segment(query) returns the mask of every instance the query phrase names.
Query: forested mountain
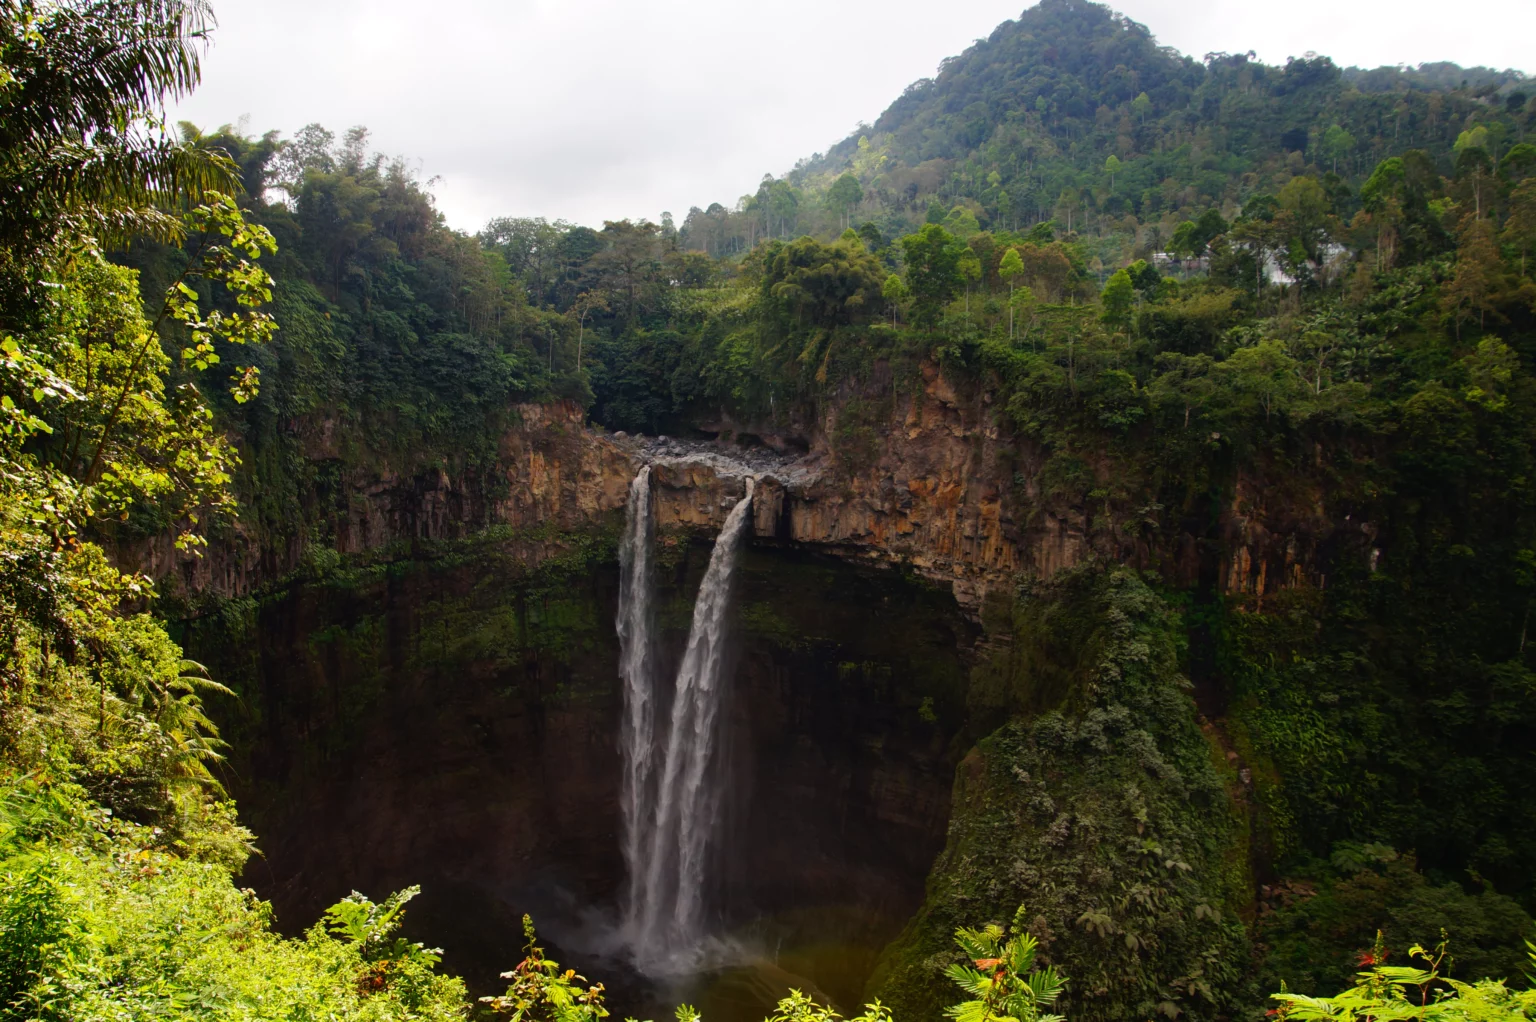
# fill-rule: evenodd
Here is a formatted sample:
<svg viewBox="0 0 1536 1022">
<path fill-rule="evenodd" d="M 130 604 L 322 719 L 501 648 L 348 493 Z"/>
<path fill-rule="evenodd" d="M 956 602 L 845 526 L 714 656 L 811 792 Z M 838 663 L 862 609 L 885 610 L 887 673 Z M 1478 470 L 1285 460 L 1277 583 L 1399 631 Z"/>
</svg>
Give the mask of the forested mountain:
<svg viewBox="0 0 1536 1022">
<path fill-rule="evenodd" d="M 1358 188 L 1381 159 L 1414 148 L 1428 153 L 1441 173 L 1449 173 L 1453 146 L 1461 132 L 1483 125 L 1490 159 L 1496 162 L 1521 141 L 1536 115 L 1536 93 L 1519 73 L 1430 64 L 1418 69 L 1342 70 L 1325 55 L 1308 54 L 1274 68 L 1246 54 L 1212 53 L 1199 59 L 1159 46 L 1149 29 L 1088 0 L 1045 0 L 941 65 L 936 77 L 915 82 L 876 121 L 741 200 L 734 211 L 712 207 L 687 219 L 698 245 L 718 250 L 805 230 L 836 233 L 838 220 L 874 223 L 887 238 L 921 225 L 932 205 L 968 207 L 988 229 L 1019 230 L 1049 218 L 1092 239 L 1090 248 L 1108 266 L 1165 246 L 1175 225 L 1213 207 L 1230 219 L 1252 194 L 1276 192 L 1290 178 L 1308 171 L 1318 177 L 1344 215 L 1359 209 Z M 830 191 L 846 172 L 853 177 L 836 197 Z"/>
<path fill-rule="evenodd" d="M 770 441 L 820 480 L 803 516 L 835 523 L 815 544 L 781 521 L 759 533 L 767 588 L 826 584 L 825 563 L 883 557 L 903 568 L 880 583 L 948 603 L 952 689 L 857 710 L 916 729 L 956 781 L 946 840 L 909 926 L 859 973 L 903 1022 L 937 1018 L 959 983 L 965 1022 L 1105 1021 L 1259 1018 L 1273 989 L 1291 1016 L 1516 1021 L 1536 1017 L 1525 952 L 1536 904 L 1536 490 L 1536 103 L 1521 74 L 1443 65 L 1359 71 L 1311 54 L 1271 68 L 1246 55 L 1180 56 L 1104 5 L 1044 0 L 907 90 L 876 122 L 726 207 L 594 227 L 506 216 L 472 236 L 449 229 L 405 164 L 370 153 L 365 129 L 249 137 L 231 128 L 158 131 L 168 100 L 196 86 L 209 11 L 197 0 L 0 0 L 0 936 L 0 1018 L 463 1018 L 471 1008 L 433 949 L 395 933 L 410 894 L 346 897 L 299 940 L 274 933 L 269 908 L 236 886 L 251 847 L 222 786 L 255 783 L 221 765 L 281 730 L 330 777 L 384 730 L 414 751 L 421 715 L 368 716 L 391 684 L 447 707 L 471 685 L 533 733 L 600 735 L 608 674 L 619 509 L 588 490 L 557 528 L 556 498 L 606 457 L 636 471 L 611 430 L 709 437 L 728 455 Z M 541 1022 L 599 1022 L 604 992 L 542 958 L 530 936 L 510 991 L 475 1010 Z M 553 806 L 549 772 L 517 776 L 534 828 L 583 835 L 614 799 Z M 675 590 L 721 492 L 690 482 L 693 517 L 663 538 Z M 890 657 L 871 692 L 899 690 L 908 657 L 878 601 L 847 609 Z M 808 664 L 813 644 L 762 602 L 735 622 Z M 481 715 L 449 736 L 467 751 L 453 769 L 505 752 Z M 832 688 L 865 669 L 833 642 L 820 655 Z M 924 502 L 953 527 L 924 549 L 910 509 Z M 777 1019 L 832 1022 L 825 1009 L 790 997 Z M 993 557 L 939 590 L 925 570 Z M 263 780 L 285 801 L 298 768 L 285 761 Z M 353 617 L 315 625 L 320 592 Z M 492 614 L 469 602 L 503 583 L 512 588 Z M 208 560 L 229 569 L 226 587 L 197 583 Z M 213 671 L 187 659 L 173 634 L 205 651 Z M 356 664 L 385 664 L 342 696 Z M 986 536 L 955 526 L 977 505 Z"/>
</svg>

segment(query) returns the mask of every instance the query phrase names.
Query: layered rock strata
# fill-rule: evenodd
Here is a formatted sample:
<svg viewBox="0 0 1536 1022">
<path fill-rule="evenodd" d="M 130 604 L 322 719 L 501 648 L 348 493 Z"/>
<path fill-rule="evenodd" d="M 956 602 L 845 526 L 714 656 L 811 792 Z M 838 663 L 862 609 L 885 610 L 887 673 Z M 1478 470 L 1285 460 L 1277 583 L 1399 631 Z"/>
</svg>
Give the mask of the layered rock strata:
<svg viewBox="0 0 1536 1022">
<path fill-rule="evenodd" d="M 643 460 L 656 463 L 658 526 L 718 529 L 751 472 L 761 479 L 753 529 L 758 537 L 859 560 L 901 564 L 951 589 L 962 606 L 975 614 L 991 589 L 1008 589 L 1020 571 L 1048 576 L 1093 556 L 1158 570 L 1177 585 L 1204 583 L 1224 592 L 1257 595 L 1299 583 L 1321 584 L 1320 555 L 1332 545 L 1349 542 L 1369 557 L 1370 527 L 1327 519 L 1318 493 L 1274 492 L 1261 477 L 1242 478 L 1225 505 L 1208 509 L 1202 520 L 1171 522 L 1157 509 L 1127 510 L 1090 497 L 1066 498 L 1042 490 L 1043 455 L 1033 445 L 1000 431 L 987 393 L 963 397 L 935 367 L 927 366 L 918 391 L 901 396 L 862 457 L 852 457 L 834 442 L 839 412 L 832 410 L 793 458 L 721 440 L 709 444 L 626 437 L 585 425 L 582 409 L 568 402 L 519 406 L 516 425 L 504 434 L 495 467 L 481 472 L 352 470 L 307 540 L 299 531 L 278 541 L 237 530 L 196 559 L 179 553 L 164 539 L 125 548 L 125 561 L 155 578 L 175 578 L 186 591 L 236 597 L 295 568 L 317 540 L 345 556 L 402 544 L 459 539 L 497 526 L 520 536 L 532 564 L 559 548 L 558 533 L 590 526 L 623 509 L 628 482 Z M 317 440 L 311 455 L 324 457 L 328 445 Z M 527 539 L 541 530 L 546 542 Z"/>
</svg>

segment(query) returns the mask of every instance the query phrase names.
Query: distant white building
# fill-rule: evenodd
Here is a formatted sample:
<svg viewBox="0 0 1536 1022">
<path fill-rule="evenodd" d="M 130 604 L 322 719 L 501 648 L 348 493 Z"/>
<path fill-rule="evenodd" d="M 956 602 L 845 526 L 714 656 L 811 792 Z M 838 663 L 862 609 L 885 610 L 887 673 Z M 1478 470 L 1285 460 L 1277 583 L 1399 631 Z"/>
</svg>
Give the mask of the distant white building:
<svg viewBox="0 0 1536 1022">
<path fill-rule="evenodd" d="M 1318 260 L 1306 260 L 1306 265 L 1315 279 L 1325 283 L 1335 278 L 1347 267 L 1349 251 L 1347 247 L 1335 242 L 1328 242 L 1320 248 Z M 1268 283 L 1280 285 L 1291 285 L 1297 283 L 1296 278 L 1286 271 L 1280 263 L 1276 253 L 1270 252 L 1265 257 L 1264 270 L 1265 278 Z"/>
<path fill-rule="evenodd" d="M 1269 251 L 1265 256 L 1263 268 L 1263 273 L 1266 283 L 1289 286 L 1296 283 L 1295 278 L 1288 273 L 1280 264 L 1277 254 Z"/>
<path fill-rule="evenodd" d="M 1167 271 L 1187 273 L 1204 272 L 1209 269 L 1209 261 L 1207 257 L 1202 257 L 1195 259 L 1180 259 L 1167 252 L 1153 252 L 1152 257 L 1152 265 L 1160 271 Z"/>
<path fill-rule="evenodd" d="M 1349 248 L 1336 242 L 1330 242 L 1321 247 L 1318 260 L 1307 260 L 1307 265 L 1316 279 L 1326 282 L 1334 279 L 1348 267 Z M 1209 260 L 1206 256 L 1196 259 L 1180 259 L 1168 252 L 1160 251 L 1152 253 L 1151 264 L 1163 273 L 1173 272 L 1186 274 L 1209 271 Z M 1266 283 L 1287 286 L 1297 283 L 1297 279 L 1284 268 L 1275 251 L 1265 252 L 1263 272 Z M 1233 248 L 1251 248 L 1248 242 L 1233 242 Z"/>
</svg>

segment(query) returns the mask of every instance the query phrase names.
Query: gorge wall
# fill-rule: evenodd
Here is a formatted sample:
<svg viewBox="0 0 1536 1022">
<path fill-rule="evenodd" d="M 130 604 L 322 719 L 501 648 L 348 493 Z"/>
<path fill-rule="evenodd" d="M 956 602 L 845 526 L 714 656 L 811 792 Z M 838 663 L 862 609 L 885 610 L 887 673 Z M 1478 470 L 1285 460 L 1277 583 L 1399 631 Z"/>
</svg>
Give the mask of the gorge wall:
<svg viewBox="0 0 1536 1022">
<path fill-rule="evenodd" d="M 530 911 L 558 952 L 612 981 L 622 1011 L 649 1008 L 603 943 L 624 871 L 620 860 L 615 538 L 634 471 L 651 462 L 659 536 L 663 676 L 674 672 L 711 537 L 744 490 L 744 470 L 760 475 L 735 618 L 740 641 L 725 741 L 734 792 L 714 903 L 719 926 L 744 928 L 801 982 L 852 1008 L 873 973 L 881 995 L 927 1012 L 943 981 L 931 965 L 951 923 L 975 895 L 947 872 L 975 870 L 953 845 L 992 827 L 993 802 L 949 818 L 954 769 L 975 743 L 1021 710 L 1049 711 L 1088 682 L 1041 688 L 1042 656 L 1019 644 L 1022 578 L 1048 578 L 1091 559 L 1159 570 L 1172 584 L 1262 596 L 1299 580 L 1320 583 L 1319 552 L 1369 533 L 1325 518 L 1314 494 L 1242 478 L 1227 504 L 1155 528 L 1149 519 L 1051 492 L 1035 446 L 1000 429 L 987 392 L 964 393 L 929 365 L 917 385 L 884 406 L 890 416 L 861 433 L 846 427 L 871 396 L 850 394 L 820 421 L 791 428 L 721 420 L 688 441 L 630 437 L 589 427 L 574 404 L 521 405 L 492 465 L 471 469 L 348 467 L 313 502 L 313 520 L 280 540 L 237 530 L 194 560 L 155 540 L 123 551 L 186 607 L 185 646 L 242 696 L 220 716 L 235 750 L 231 788 L 265 849 L 246 876 L 296 931 L 354 886 L 375 897 L 413 882 L 425 887 L 407 927 L 483 990 L 520 957 L 518 916 Z M 1206 749 L 1171 667 L 1163 666 L 1165 734 L 1130 742 L 1179 743 L 1178 755 L 1198 765 Z M 1243 904 L 1247 882 L 1209 874 L 1174 902 Z M 323 422 L 297 429 L 308 459 L 337 459 L 333 427 Z M 928 890 L 960 892 L 947 907 L 925 901 L 925 878 L 949 840 Z M 1220 863 L 1233 836 L 1223 829 L 1201 854 Z M 878 956 L 921 908 L 917 920 L 875 973 Z M 1139 771 L 1129 750 L 1111 756 L 1112 770 Z M 1105 820 L 1132 820 L 1136 807 L 1117 805 Z"/>
<path fill-rule="evenodd" d="M 520 914 L 530 911 L 553 946 L 593 969 L 620 883 L 617 644 L 613 632 L 618 572 L 602 555 L 528 570 L 513 554 L 483 549 L 454 558 L 398 564 L 378 573 L 334 573 L 237 606 L 241 616 L 195 620 L 185 636 L 189 650 L 241 693 L 242 703 L 223 715 L 236 749 L 232 787 L 265 852 L 248 867 L 247 880 L 275 904 L 281 925 L 300 930 L 353 886 L 375 896 L 415 882 L 425 888 L 409 920 L 412 934 L 446 950 L 448 963 L 483 990 L 520 958 Z M 732 778 L 713 919 L 728 932 L 750 925 L 752 941 L 804 953 L 800 972 L 841 1003 L 854 1003 L 876 955 L 922 902 L 923 878 L 944 840 L 952 773 L 965 714 L 967 676 L 962 655 L 976 632 L 948 595 L 899 576 L 797 551 L 763 548 L 743 552 L 736 603 L 736 660 L 722 746 Z M 709 544 L 679 533 L 663 546 L 659 596 L 664 675 L 675 670 Z"/>
<path fill-rule="evenodd" d="M 882 406 L 890 413 L 855 444 L 838 441 L 840 422 L 860 403 L 856 393 L 829 408 L 823 421 L 795 425 L 718 422 L 709 425 L 729 451 L 733 441 L 804 453 L 767 468 L 754 515 L 757 538 L 854 560 L 901 565 L 951 590 L 961 607 L 978 614 L 989 592 L 1008 593 L 1020 573 L 1045 577 L 1092 557 L 1157 570 L 1174 585 L 1208 584 L 1221 593 L 1262 595 L 1299 582 L 1325 583 L 1321 555 L 1342 543 L 1367 549 L 1375 532 L 1369 523 L 1333 520 L 1322 506 L 1321 490 L 1293 473 L 1280 485 L 1257 472 L 1240 473 L 1225 502 L 1179 519 L 1152 509 L 1118 508 L 1095 492 L 1085 496 L 1050 492 L 1042 477 L 1045 461 L 1035 445 L 1000 428 L 990 392 L 961 393 L 934 365 L 924 364 L 919 384 Z M 562 549 L 562 534 L 598 527 L 623 506 L 628 482 L 652 447 L 584 425 L 583 410 L 569 402 L 518 405 L 517 423 L 504 434 L 495 465 L 456 471 L 429 466 L 402 472 L 379 462 L 347 469 L 315 503 L 309 531 L 296 528 L 278 537 L 237 529 L 199 558 L 176 551 L 165 537 L 123 545 L 123 559 L 179 593 L 237 597 L 278 581 L 324 550 L 347 556 L 411 549 L 498 530 L 505 550 L 532 566 Z M 706 463 L 674 460 L 657 468 L 657 526 L 717 529 L 743 490 L 741 480 Z M 295 426 L 306 458 L 317 463 L 336 460 L 335 424 L 324 420 Z"/>
</svg>

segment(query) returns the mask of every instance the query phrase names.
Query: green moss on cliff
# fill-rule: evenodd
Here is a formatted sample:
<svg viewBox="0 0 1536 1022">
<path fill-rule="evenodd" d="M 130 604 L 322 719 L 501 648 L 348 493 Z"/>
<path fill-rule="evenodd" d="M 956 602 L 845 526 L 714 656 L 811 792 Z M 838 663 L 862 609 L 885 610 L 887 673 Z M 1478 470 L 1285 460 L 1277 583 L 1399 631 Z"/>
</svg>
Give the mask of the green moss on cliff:
<svg viewBox="0 0 1536 1022">
<path fill-rule="evenodd" d="M 952 930 L 984 920 L 1006 920 L 1021 902 L 1048 959 L 1074 977 L 1066 1012 L 1075 1021 L 1167 1017 L 1213 1018 L 1233 1009 L 1247 964 L 1248 942 L 1238 914 L 1247 886 L 1239 822 L 1178 667 L 1179 622 L 1154 592 L 1128 569 L 1083 568 L 1020 590 L 1013 615 L 1014 646 L 985 667 L 989 686 L 978 698 L 1026 709 L 979 743 L 958 769 L 948 843 L 930 875 L 926 904 L 882 958 L 868 989 L 911 1022 L 938 1018 L 950 992 L 940 970 L 953 959 Z"/>
<path fill-rule="evenodd" d="M 898 706 L 915 717 L 941 724 L 943 734 L 952 735 L 963 728 L 968 680 L 962 653 L 974 636 L 949 593 L 921 583 L 912 575 L 888 568 L 859 568 L 828 557 L 790 549 L 748 548 L 741 557 L 738 621 L 746 648 L 760 647 L 801 673 L 818 675 L 831 665 L 840 686 L 867 693 L 873 704 Z"/>
<path fill-rule="evenodd" d="M 615 546 L 611 528 L 562 533 L 550 526 L 531 529 L 492 528 L 462 540 L 395 545 L 346 557 L 326 548 L 305 557 L 300 568 L 253 595 L 232 600 L 204 599 L 195 607 L 169 607 L 186 615 L 176 628 L 190 655 L 205 663 L 241 697 L 221 714 L 234 747 L 234 761 L 240 765 L 280 716 L 299 707 L 310 733 L 292 749 L 304 761 L 322 762 L 360 739 L 372 708 L 389 688 L 430 686 L 461 678 L 499 678 L 506 694 L 530 705 L 609 696 L 608 687 L 577 683 L 574 679 L 611 677 L 612 641 L 599 593 L 610 582 Z"/>
</svg>

